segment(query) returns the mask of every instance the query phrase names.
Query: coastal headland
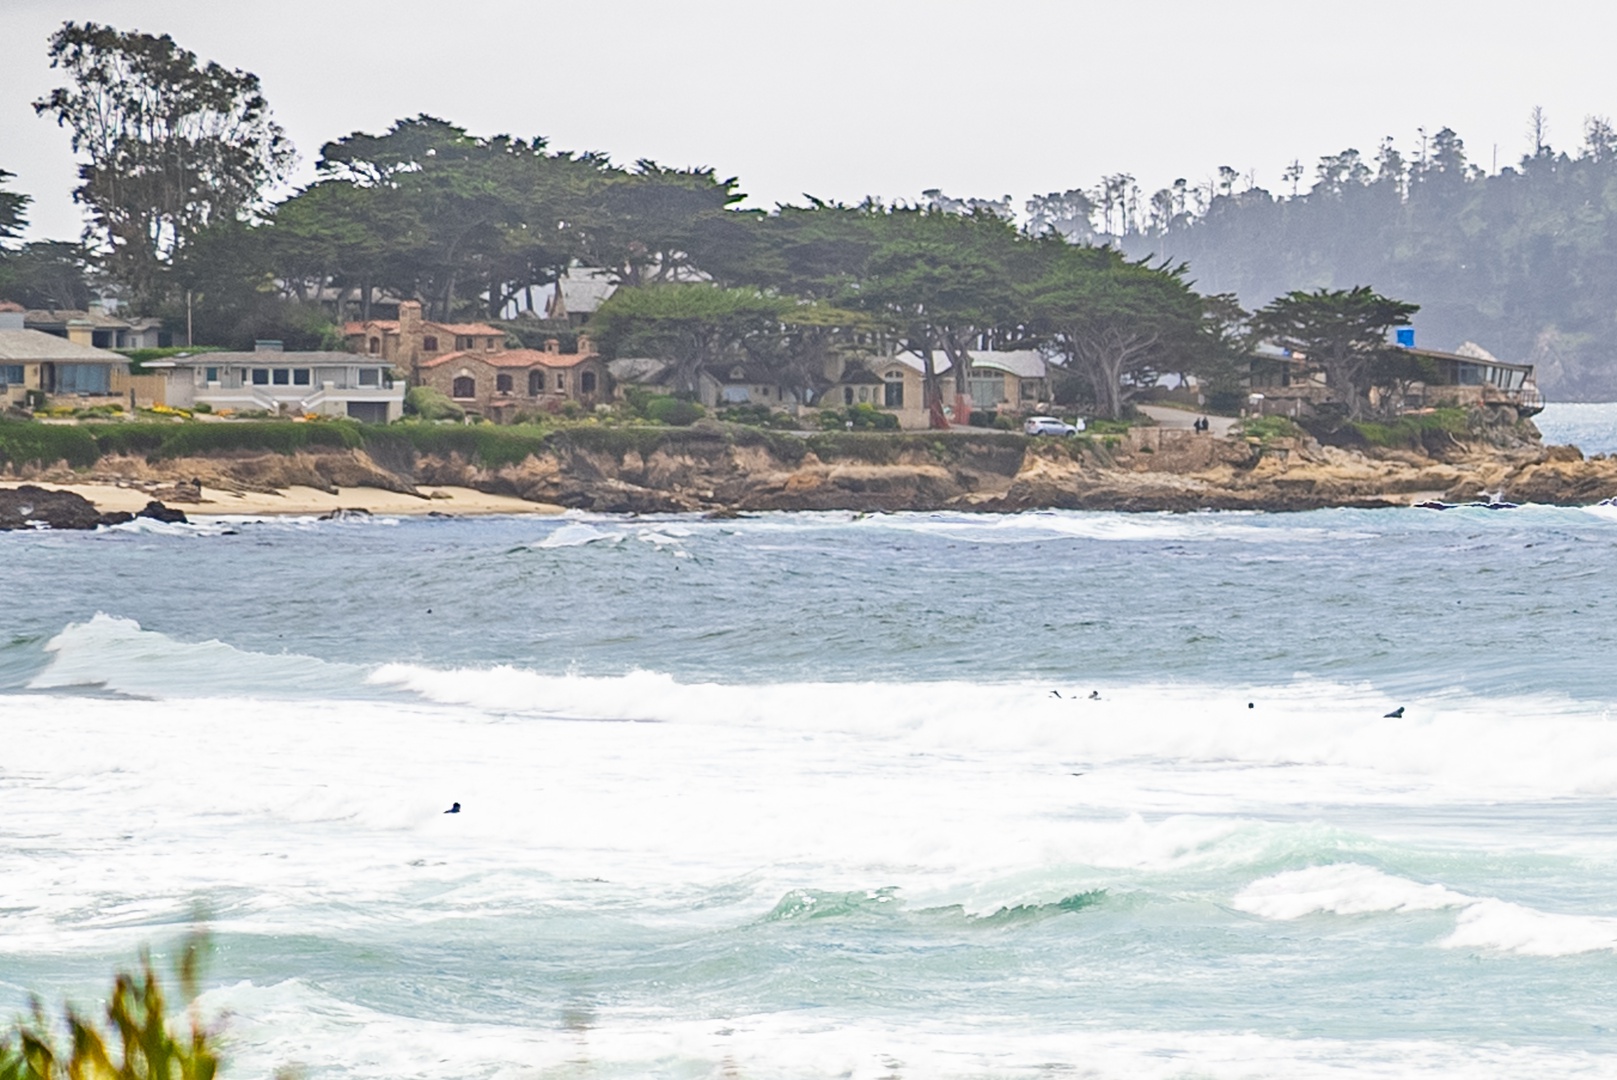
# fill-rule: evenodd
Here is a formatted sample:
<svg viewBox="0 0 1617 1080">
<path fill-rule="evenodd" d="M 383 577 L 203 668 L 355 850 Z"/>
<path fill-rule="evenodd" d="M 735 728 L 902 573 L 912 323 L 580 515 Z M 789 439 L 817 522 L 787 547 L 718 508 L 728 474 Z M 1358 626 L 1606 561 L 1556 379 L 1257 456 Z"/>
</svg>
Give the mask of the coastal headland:
<svg viewBox="0 0 1617 1080">
<path fill-rule="evenodd" d="M 531 431 L 489 426 L 360 432 L 307 425 L 292 439 L 264 424 L 211 446 L 152 444 L 135 451 L 128 438 L 51 460 L 48 450 L 20 462 L 14 452 L 0 479 L 0 501 L 16 501 L 15 485 L 26 483 L 78 493 L 102 513 L 133 513 L 152 500 L 196 514 L 317 514 L 359 509 L 387 514 L 556 512 L 565 507 L 613 513 L 696 512 L 718 514 L 778 510 L 1010 512 L 1046 508 L 1141 512 L 1217 510 L 1299 511 L 1331 507 L 1386 507 L 1473 501 L 1586 505 L 1617 497 L 1617 459 L 1586 457 L 1574 447 L 1545 447 L 1521 427 L 1431 432 L 1400 446 L 1332 446 L 1304 434 L 1221 437 L 1165 427 L 1137 427 L 1117 435 L 1060 439 L 974 431 L 916 434 L 837 432 L 806 434 L 704 422 L 689 428 L 582 427 Z"/>
</svg>

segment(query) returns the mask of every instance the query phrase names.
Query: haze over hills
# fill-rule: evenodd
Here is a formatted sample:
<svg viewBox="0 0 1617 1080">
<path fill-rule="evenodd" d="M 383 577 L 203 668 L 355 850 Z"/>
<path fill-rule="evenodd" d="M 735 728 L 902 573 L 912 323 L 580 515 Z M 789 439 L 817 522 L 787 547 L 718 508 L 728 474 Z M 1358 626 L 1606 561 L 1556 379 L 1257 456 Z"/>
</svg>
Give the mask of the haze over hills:
<svg viewBox="0 0 1617 1080">
<path fill-rule="evenodd" d="M 1371 284 L 1380 292 L 1422 305 L 1415 321 L 1421 345 L 1450 350 L 1471 339 L 1506 360 L 1534 362 L 1542 389 L 1561 400 L 1617 400 L 1617 303 L 1617 138 L 1609 121 L 1596 117 L 1586 121 L 1581 147 L 1558 151 L 1543 138 L 1516 164 L 1488 171 L 1470 161 L 1461 135 L 1445 127 L 1408 154 L 1388 140 L 1369 156 L 1352 148 L 1318 161 L 1310 170 L 1297 162 L 1286 172 L 1286 191 L 1247 186 L 1233 169 L 1223 170 L 1210 189 L 1181 183 L 1143 198 L 1128 176 L 1107 177 L 1097 189 L 1032 200 L 1028 208 L 1073 238 L 1116 243 L 1131 253 L 1188 262 L 1199 291 L 1235 294 L 1249 309 L 1289 290 Z M 1081 213 L 1084 200 L 1091 205 L 1093 224 Z"/>
</svg>

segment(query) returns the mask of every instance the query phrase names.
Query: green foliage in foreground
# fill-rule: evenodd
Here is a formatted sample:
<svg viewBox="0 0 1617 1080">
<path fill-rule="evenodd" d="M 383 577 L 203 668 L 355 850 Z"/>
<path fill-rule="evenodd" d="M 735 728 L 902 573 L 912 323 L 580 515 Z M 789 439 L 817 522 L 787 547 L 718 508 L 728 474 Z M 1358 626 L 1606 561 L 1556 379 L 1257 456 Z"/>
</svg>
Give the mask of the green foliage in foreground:
<svg viewBox="0 0 1617 1080">
<path fill-rule="evenodd" d="M 69 1006 L 64 1011 L 65 1038 L 46 1016 L 39 1000 L 34 998 L 32 1014 L 0 1033 L 0 1080 L 213 1080 L 219 1070 L 218 1033 L 204 1026 L 193 1006 L 184 1029 L 170 1027 L 167 996 L 148 955 L 143 955 L 138 972 L 118 972 L 102 1019 Z M 187 1001 L 194 1001 L 197 990 L 200 958 L 207 941 L 196 934 L 187 942 L 175 975 Z"/>
</svg>

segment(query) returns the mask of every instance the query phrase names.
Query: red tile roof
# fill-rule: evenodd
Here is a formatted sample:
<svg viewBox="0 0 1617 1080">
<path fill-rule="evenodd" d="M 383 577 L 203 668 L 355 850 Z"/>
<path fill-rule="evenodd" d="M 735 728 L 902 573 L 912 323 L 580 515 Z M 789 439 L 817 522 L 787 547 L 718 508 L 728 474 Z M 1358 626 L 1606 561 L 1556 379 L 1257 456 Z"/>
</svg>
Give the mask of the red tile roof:
<svg viewBox="0 0 1617 1080">
<path fill-rule="evenodd" d="M 515 349 L 496 352 L 477 350 L 465 350 L 441 354 L 422 360 L 418 366 L 425 368 L 438 367 L 448 363 L 475 360 L 493 367 L 526 368 L 538 367 L 557 368 L 570 368 L 585 360 L 595 357 L 595 353 L 575 354 L 562 354 L 530 349 Z"/>
<path fill-rule="evenodd" d="M 504 332 L 487 324 L 477 323 L 453 324 L 430 322 L 423 322 L 423 327 L 430 327 L 453 334 L 465 336 L 493 336 L 504 337 Z"/>
</svg>

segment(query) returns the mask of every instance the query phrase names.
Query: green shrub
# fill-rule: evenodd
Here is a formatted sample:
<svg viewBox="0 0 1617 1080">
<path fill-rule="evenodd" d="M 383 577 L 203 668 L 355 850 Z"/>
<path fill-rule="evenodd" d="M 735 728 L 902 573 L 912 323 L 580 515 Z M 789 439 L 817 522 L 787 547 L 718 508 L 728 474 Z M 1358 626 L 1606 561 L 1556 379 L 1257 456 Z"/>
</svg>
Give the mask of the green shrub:
<svg viewBox="0 0 1617 1080">
<path fill-rule="evenodd" d="M 851 429 L 855 431 L 896 431 L 900 427 L 896 414 L 883 411 L 868 403 L 861 402 L 842 409 L 823 409 L 820 414 L 820 425 L 824 430 Z"/>
<path fill-rule="evenodd" d="M 101 452 L 88 428 L 77 426 L 43 424 L 25 420 L 0 420 L 0 461 L 15 466 L 31 464 L 47 466 L 63 461 L 73 468 L 88 468 L 99 459 Z"/>
<path fill-rule="evenodd" d="M 1304 434 L 1303 430 L 1293 421 L 1287 417 L 1275 415 L 1249 417 L 1237 425 L 1240 435 L 1250 438 L 1254 437 L 1266 442 L 1279 438 L 1297 438 Z"/>
<path fill-rule="evenodd" d="M 1404 447 L 1413 448 L 1423 446 L 1428 437 L 1463 436 L 1470 434 L 1470 426 L 1467 411 L 1461 408 L 1439 408 L 1426 413 L 1404 415 L 1390 421 L 1354 421 L 1347 425 L 1368 444 L 1385 448 Z"/>
<path fill-rule="evenodd" d="M 670 396 L 657 396 L 650 399 L 646 404 L 644 415 L 648 419 L 673 426 L 683 427 L 691 425 L 706 415 L 705 411 L 700 404 Z"/>
<path fill-rule="evenodd" d="M 404 409 L 406 415 L 417 416 L 425 420 L 463 420 L 465 415 L 465 410 L 437 389 L 425 386 L 415 386 L 408 389 L 405 394 Z"/>
</svg>

